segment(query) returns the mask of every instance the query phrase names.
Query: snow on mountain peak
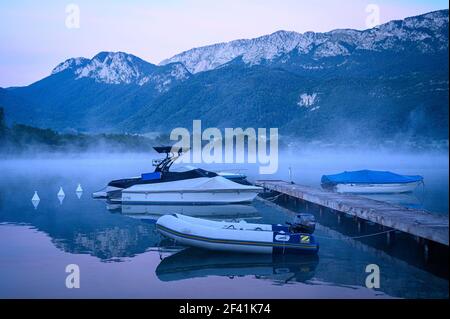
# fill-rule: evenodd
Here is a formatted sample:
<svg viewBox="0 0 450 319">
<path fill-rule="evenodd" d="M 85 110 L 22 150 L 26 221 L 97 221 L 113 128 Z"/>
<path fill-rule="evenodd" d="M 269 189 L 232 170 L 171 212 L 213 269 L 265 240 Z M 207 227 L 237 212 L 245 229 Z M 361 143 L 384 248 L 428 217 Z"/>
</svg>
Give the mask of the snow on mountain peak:
<svg viewBox="0 0 450 319">
<path fill-rule="evenodd" d="M 167 89 L 170 84 L 175 80 L 181 81 L 188 78 L 190 74 L 184 66 L 178 63 L 171 64 L 163 67 L 159 67 L 130 54 L 122 52 L 101 52 L 91 59 L 82 58 L 70 59 L 58 65 L 51 73 L 54 74 L 68 70 L 70 70 L 77 80 L 85 78 L 90 78 L 99 83 L 114 84 L 135 84 L 140 86 L 151 83 L 161 92 Z"/>
<path fill-rule="evenodd" d="M 99 82 L 111 84 L 128 84 L 140 81 L 142 77 L 140 67 L 143 63 L 147 63 L 138 58 L 122 52 L 112 53 L 114 52 L 102 52 L 98 54 L 85 66 L 76 70 L 77 79 L 89 77 L 94 79 Z"/>
<path fill-rule="evenodd" d="M 59 64 L 52 70 L 52 74 L 54 74 L 65 71 L 65 70 L 74 68 L 82 65 L 88 62 L 90 60 L 82 57 L 77 57 L 79 58 L 71 58 Z"/>
<path fill-rule="evenodd" d="M 183 52 L 161 62 L 160 65 L 176 62 L 183 63 L 190 72 L 195 73 L 214 69 L 227 63 L 236 58 L 241 57 L 243 62 L 249 65 L 259 64 L 264 60 L 271 60 L 296 49 L 299 54 L 311 54 L 316 59 L 328 57 L 349 55 L 356 50 L 367 50 L 376 51 L 392 49 L 396 50 L 396 45 L 403 42 L 414 42 L 418 48 L 424 52 L 438 48 L 438 50 L 448 49 L 448 37 L 442 36 L 448 28 L 448 10 L 441 10 L 397 21 L 392 21 L 368 30 L 363 31 L 348 29 L 339 29 L 324 33 L 307 32 L 302 34 L 288 31 L 280 31 L 253 39 L 243 39 L 196 48 Z M 433 47 L 422 42 L 425 38 L 440 42 L 437 46 Z"/>
<path fill-rule="evenodd" d="M 299 34 L 294 32 L 279 31 L 272 34 L 249 40 L 237 40 L 226 43 L 221 43 L 199 48 L 195 48 L 184 52 L 169 59 L 162 61 L 159 65 L 165 65 L 169 63 L 180 62 L 192 73 L 196 73 L 216 68 L 242 55 L 244 63 L 253 64 L 257 64 L 263 59 L 271 59 L 283 53 L 287 53 L 295 48 L 298 42 L 298 38 Z"/>
</svg>

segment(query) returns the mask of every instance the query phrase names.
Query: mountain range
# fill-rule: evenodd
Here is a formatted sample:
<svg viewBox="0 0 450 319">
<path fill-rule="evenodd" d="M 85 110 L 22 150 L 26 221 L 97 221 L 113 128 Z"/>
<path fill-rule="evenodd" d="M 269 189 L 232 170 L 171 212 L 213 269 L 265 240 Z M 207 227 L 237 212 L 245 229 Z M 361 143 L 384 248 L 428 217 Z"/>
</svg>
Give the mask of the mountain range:
<svg viewBox="0 0 450 319">
<path fill-rule="evenodd" d="M 448 10 L 441 10 L 422 15 L 394 21 L 366 30 L 339 29 L 324 33 L 280 31 L 254 39 L 244 39 L 197 48 L 178 54 L 156 65 L 124 52 L 102 52 L 90 59 L 80 57 L 67 60 L 56 66 L 49 76 L 26 87 L 0 88 L 0 106 L 4 106 L 8 121 L 65 131 L 72 130 L 92 132 L 114 131 L 143 133 L 156 131 L 167 132 L 178 126 L 190 128 L 194 119 L 201 119 L 205 127 L 279 127 L 280 134 L 321 140 L 367 138 L 382 139 L 448 139 Z"/>
</svg>

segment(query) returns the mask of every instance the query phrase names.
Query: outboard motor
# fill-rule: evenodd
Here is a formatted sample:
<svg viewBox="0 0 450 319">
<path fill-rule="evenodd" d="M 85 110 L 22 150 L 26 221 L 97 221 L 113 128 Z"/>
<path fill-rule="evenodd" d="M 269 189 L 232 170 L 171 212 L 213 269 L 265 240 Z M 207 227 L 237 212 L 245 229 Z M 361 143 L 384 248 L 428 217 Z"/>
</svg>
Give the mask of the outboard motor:
<svg viewBox="0 0 450 319">
<path fill-rule="evenodd" d="M 301 213 L 301 214 L 296 215 L 292 223 L 286 223 L 290 226 L 289 229 L 291 233 L 304 233 L 311 234 L 315 231 L 315 227 L 316 223 L 314 215 L 305 213 Z"/>
</svg>

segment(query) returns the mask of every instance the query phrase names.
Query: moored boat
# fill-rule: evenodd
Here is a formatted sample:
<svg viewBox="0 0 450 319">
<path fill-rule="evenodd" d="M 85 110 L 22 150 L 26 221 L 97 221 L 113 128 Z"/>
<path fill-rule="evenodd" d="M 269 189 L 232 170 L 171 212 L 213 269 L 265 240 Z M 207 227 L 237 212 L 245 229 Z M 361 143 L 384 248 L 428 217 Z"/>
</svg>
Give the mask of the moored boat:
<svg viewBox="0 0 450 319">
<path fill-rule="evenodd" d="M 211 250 L 227 251 L 249 253 L 272 254 L 301 253 L 317 253 L 319 246 L 314 237 L 309 233 L 303 233 L 297 232 L 298 225 L 285 226 L 281 225 L 259 224 L 254 224 L 243 221 L 236 223 L 224 221 L 220 222 L 195 218 L 178 214 L 161 216 L 156 223 L 158 231 L 167 237 L 172 239 L 181 244 Z"/>
<path fill-rule="evenodd" d="M 141 177 L 129 178 L 111 181 L 105 189 L 93 194 L 93 198 L 106 198 L 114 203 L 133 204 L 213 204 L 247 203 L 252 201 L 263 189 L 252 185 L 247 182 L 244 174 L 222 173 L 220 174 L 196 168 L 180 172 L 170 170 L 171 165 L 186 151 L 185 149 L 168 147 L 153 147 L 157 152 L 166 154 L 165 159 L 154 161 L 156 167 L 154 172 L 150 173 L 141 174 Z"/>
<path fill-rule="evenodd" d="M 423 183 L 423 177 L 419 175 L 401 175 L 386 171 L 360 170 L 362 171 L 354 171 L 322 176 L 321 182 L 323 188 L 333 190 L 340 193 L 375 194 L 407 193 L 414 191 L 419 185 Z"/>
</svg>

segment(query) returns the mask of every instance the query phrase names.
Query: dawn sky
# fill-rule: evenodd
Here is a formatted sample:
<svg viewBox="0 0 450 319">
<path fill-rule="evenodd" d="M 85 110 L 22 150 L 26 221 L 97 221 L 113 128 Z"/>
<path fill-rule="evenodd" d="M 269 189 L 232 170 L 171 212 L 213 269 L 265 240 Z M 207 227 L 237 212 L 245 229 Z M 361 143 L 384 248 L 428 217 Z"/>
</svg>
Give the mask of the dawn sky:
<svg viewBox="0 0 450 319">
<path fill-rule="evenodd" d="M 82 56 L 90 58 L 100 51 L 122 51 L 136 55 L 155 64 L 182 51 L 195 47 L 242 38 L 251 38 L 281 30 L 302 32 L 309 31 L 323 32 L 338 28 L 367 29 L 366 20 L 369 14 L 365 11 L 369 4 L 377 4 L 380 10 L 380 23 L 441 9 L 448 8 L 448 2 L 443 0 L 400 0 L 396 1 L 378 0 L 332 0 L 310 1 L 288 0 L 141 0 L 119 1 L 113 0 L 87 1 L 83 0 L 63 1 L 39 0 L 0 1 L 0 87 L 21 86 L 30 84 L 48 75 L 57 64 L 68 58 Z M 76 16 L 79 8 L 79 26 Z"/>
</svg>

